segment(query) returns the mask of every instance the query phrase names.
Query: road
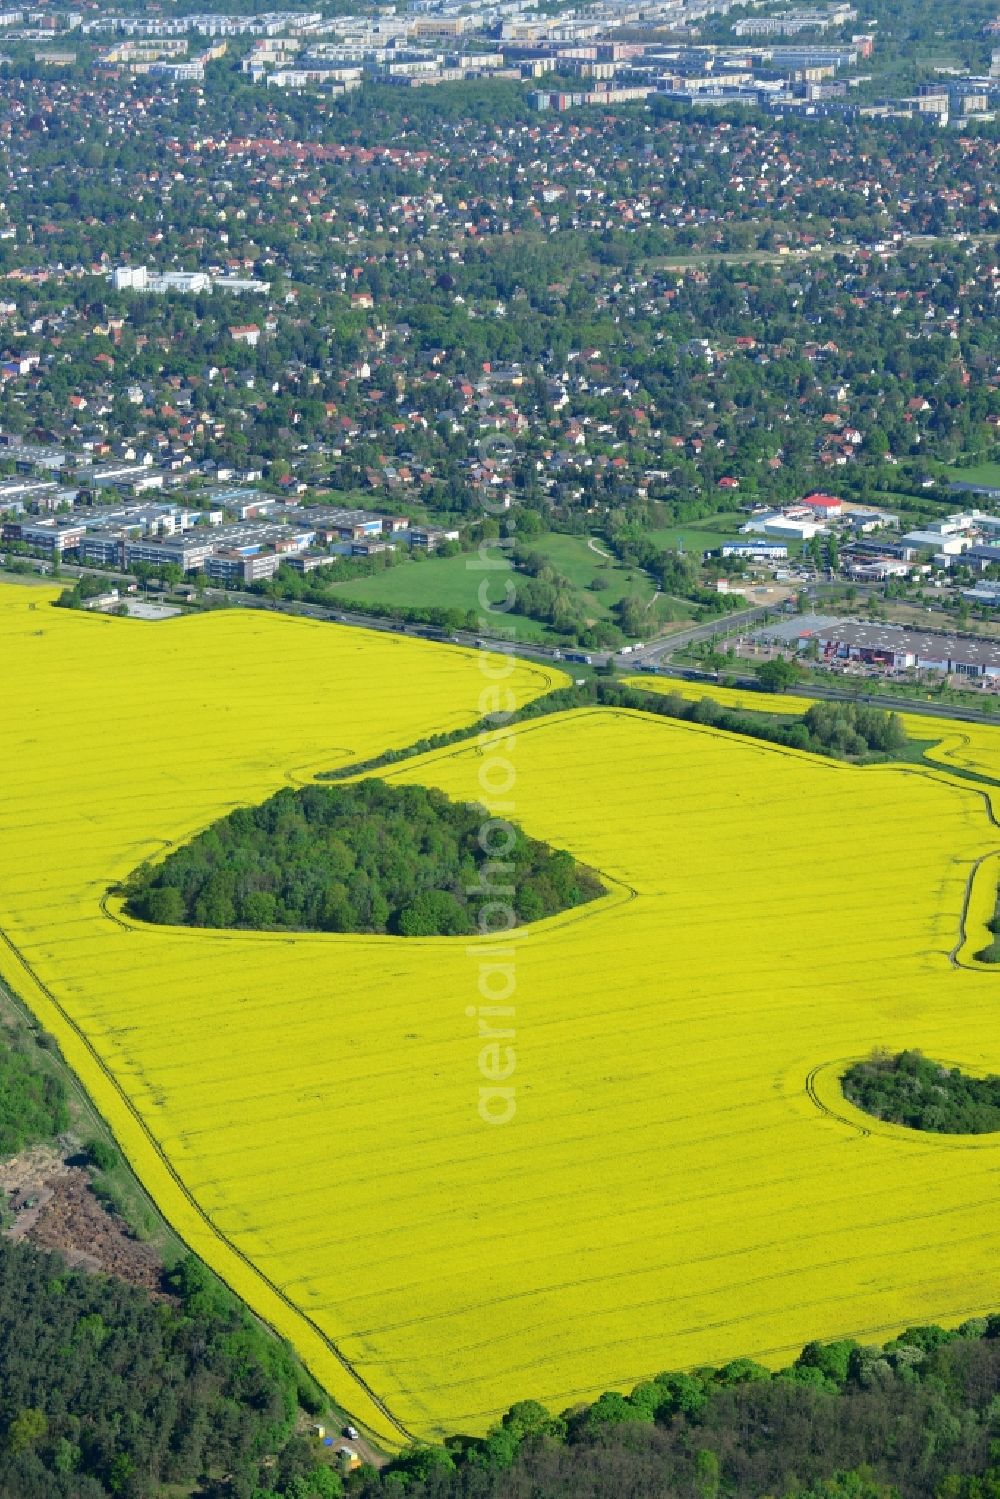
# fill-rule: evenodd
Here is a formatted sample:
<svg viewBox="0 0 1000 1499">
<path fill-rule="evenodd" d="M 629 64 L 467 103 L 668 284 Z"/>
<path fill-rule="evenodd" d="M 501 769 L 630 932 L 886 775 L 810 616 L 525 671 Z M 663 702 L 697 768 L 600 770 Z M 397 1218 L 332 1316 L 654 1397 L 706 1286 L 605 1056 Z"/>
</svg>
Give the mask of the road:
<svg viewBox="0 0 1000 1499">
<path fill-rule="evenodd" d="M 628 658 L 620 655 L 616 659 L 624 663 L 630 661 L 636 665 L 659 665 L 679 651 L 695 643 L 758 623 L 768 615 L 776 612 L 774 603 L 768 605 L 754 606 L 723 616 L 716 617 L 709 621 L 655 640 L 634 650 Z"/>
<path fill-rule="evenodd" d="M 439 642 L 475 647 L 485 639 L 493 648 L 510 650 L 519 656 L 549 662 L 559 662 L 563 653 L 556 648 L 519 640 L 510 641 L 462 630 L 449 631 L 432 626 L 405 623 L 397 620 L 294 600 L 278 600 L 250 594 L 206 589 L 206 598 L 217 596 L 244 607 L 261 609 L 379 631 L 432 639 Z"/>
<path fill-rule="evenodd" d="M 799 689 L 800 693 L 810 696 L 839 701 L 843 700 L 860 702 L 866 705 L 900 713 L 913 713 L 934 718 L 952 719 L 972 723 L 982 723 L 998 727 L 998 715 L 962 706 L 937 703 L 929 699 L 922 700 L 834 688 L 828 688 L 809 682 Z"/>
<path fill-rule="evenodd" d="M 476 647 L 482 639 L 498 647 L 512 649 L 519 656 L 558 664 L 566 659 L 565 654 L 557 648 L 526 641 L 502 641 L 463 630 L 447 631 L 424 625 L 405 624 L 397 620 L 293 600 L 278 600 L 256 595 L 207 589 L 206 597 L 225 598 L 244 607 L 268 610 L 370 629 L 435 639 L 447 643 Z M 623 654 L 597 651 L 587 653 L 590 664 L 601 666 L 613 658 L 623 669 L 644 664 L 656 665 L 685 646 L 758 621 L 774 611 L 774 604 L 740 611 L 656 640 Z"/>
</svg>

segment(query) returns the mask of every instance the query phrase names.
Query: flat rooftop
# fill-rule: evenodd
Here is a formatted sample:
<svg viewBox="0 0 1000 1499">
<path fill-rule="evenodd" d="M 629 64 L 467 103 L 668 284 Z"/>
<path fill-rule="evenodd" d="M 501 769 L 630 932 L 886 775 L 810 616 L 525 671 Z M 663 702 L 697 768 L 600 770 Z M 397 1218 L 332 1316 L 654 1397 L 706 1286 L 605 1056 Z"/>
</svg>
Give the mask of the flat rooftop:
<svg viewBox="0 0 1000 1499">
<path fill-rule="evenodd" d="M 902 626 L 872 624 L 851 620 L 834 620 L 822 636 L 861 649 L 915 654 L 919 658 L 940 660 L 945 658 L 983 666 L 1000 667 L 1000 642 L 980 637 L 970 637 L 922 632 Z"/>
</svg>

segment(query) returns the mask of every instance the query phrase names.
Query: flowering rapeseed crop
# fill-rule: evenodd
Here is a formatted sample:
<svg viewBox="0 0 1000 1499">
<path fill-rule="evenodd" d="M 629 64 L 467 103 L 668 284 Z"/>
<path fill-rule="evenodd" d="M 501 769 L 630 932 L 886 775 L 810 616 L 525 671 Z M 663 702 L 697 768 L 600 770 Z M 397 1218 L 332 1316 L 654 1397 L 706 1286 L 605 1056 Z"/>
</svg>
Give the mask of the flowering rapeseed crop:
<svg viewBox="0 0 1000 1499">
<path fill-rule="evenodd" d="M 665 695 L 677 695 L 693 702 L 707 696 L 728 709 L 784 714 L 800 714 L 805 712 L 818 700 L 811 697 L 781 693 L 774 694 L 759 690 L 727 687 L 720 684 L 646 674 L 624 678 L 624 685 Z"/>
<path fill-rule="evenodd" d="M 928 760 L 991 779 L 1000 779 L 1000 728 L 905 712 L 901 703 L 897 714 L 908 737 L 925 745 L 924 753 Z M 753 689 L 731 688 L 709 682 L 646 675 L 624 678 L 627 686 L 665 695 L 673 694 L 694 702 L 707 696 L 726 709 L 784 715 L 804 714 L 819 700 L 813 697 L 783 693 L 775 694 Z"/>
<path fill-rule="evenodd" d="M 322 1381 L 378 1434 L 428 1434 L 483 1427 L 512 1400 L 534 1396 L 558 1407 L 665 1368 L 750 1355 L 777 1363 L 813 1337 L 877 1337 L 912 1322 L 961 1319 L 1000 1302 L 992 1218 L 1000 1145 L 991 1138 L 921 1137 L 874 1125 L 839 1099 L 837 1067 L 877 1046 L 914 1046 L 973 1071 L 1000 1070 L 996 977 L 956 950 L 971 870 L 998 842 L 979 788 L 940 769 L 877 767 L 863 770 L 640 714 L 593 708 L 521 725 L 506 752 L 516 770 L 510 812 L 525 828 L 607 874 L 608 898 L 515 934 L 516 1116 L 501 1128 L 478 1118 L 480 945 L 460 940 L 132 929 L 101 908 L 102 892 L 150 852 L 293 777 L 475 716 L 480 682 L 474 657 L 430 645 L 239 612 L 149 626 L 27 606 L 38 595 L 0 589 L 0 641 L 9 687 L 2 728 L 0 923 L 9 938 L 0 967 L 54 1032 L 148 1186 L 182 1235 L 297 1346 Z M 473 743 L 407 762 L 390 775 L 479 798 L 483 746 Z M 984 864 L 968 919 L 981 918 L 993 871 Z M 522 699 L 545 685 L 530 667 L 513 679 Z"/>
</svg>

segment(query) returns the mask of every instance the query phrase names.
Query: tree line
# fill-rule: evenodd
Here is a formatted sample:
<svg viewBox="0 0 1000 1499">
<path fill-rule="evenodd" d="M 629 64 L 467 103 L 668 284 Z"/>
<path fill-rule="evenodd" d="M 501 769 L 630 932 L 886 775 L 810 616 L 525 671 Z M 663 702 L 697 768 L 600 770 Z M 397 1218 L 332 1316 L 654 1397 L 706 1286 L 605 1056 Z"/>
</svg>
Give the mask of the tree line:
<svg viewBox="0 0 1000 1499">
<path fill-rule="evenodd" d="M 691 701 L 672 692 L 657 700 L 656 710 L 667 715 L 826 757 L 868 763 L 899 757 L 908 743 L 899 715 L 849 702 L 817 703 L 789 721 L 776 720 L 767 714 L 726 709 L 708 696 Z"/>
<path fill-rule="evenodd" d="M 870 761 L 894 758 L 905 751 L 909 743 L 897 714 L 850 703 L 830 704 L 839 711 L 831 722 L 810 710 L 804 715 L 782 715 L 780 697 L 771 700 L 761 691 L 762 712 L 726 709 L 710 696 L 690 700 L 675 692 L 662 694 L 627 685 L 617 679 L 600 677 L 555 690 L 524 705 L 504 720 L 512 724 L 575 709 L 599 706 L 640 711 L 658 716 L 700 723 L 731 733 L 831 757 Z M 320 780 L 338 781 L 362 772 L 370 772 L 437 749 L 470 740 L 497 726 L 487 718 L 471 726 L 427 736 L 402 749 L 385 751 L 364 761 L 319 773 Z M 863 752 L 852 739 L 845 739 L 844 724 L 866 745 Z M 770 664 L 785 668 L 791 664 L 780 661 Z M 782 674 L 781 685 L 790 685 Z"/>
<path fill-rule="evenodd" d="M 881 1347 L 850 1340 L 808 1344 L 790 1366 L 776 1373 L 745 1357 L 720 1367 L 664 1372 L 637 1385 L 630 1394 L 607 1392 L 594 1402 L 554 1415 L 535 1401 L 518 1402 L 480 1440 L 457 1436 L 440 1447 L 413 1447 L 378 1474 L 366 1469 L 349 1491 L 363 1499 L 592 1499 L 824 1499 L 994 1499 L 1000 1491 L 996 1401 L 1000 1386 L 1000 1315 L 973 1319 L 952 1332 L 933 1325 L 910 1328 Z"/>
</svg>

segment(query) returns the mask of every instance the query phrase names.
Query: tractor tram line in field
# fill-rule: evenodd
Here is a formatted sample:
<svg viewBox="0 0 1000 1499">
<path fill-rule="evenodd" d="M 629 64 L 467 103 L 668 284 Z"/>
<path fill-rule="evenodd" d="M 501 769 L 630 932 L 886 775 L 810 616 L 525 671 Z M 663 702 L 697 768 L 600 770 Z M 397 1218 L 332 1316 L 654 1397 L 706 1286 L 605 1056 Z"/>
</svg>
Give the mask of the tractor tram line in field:
<svg viewBox="0 0 1000 1499">
<path fill-rule="evenodd" d="M 22 974 L 33 1014 L 50 1028 L 174 1229 L 258 1315 L 291 1341 L 323 1384 L 387 1445 L 488 1425 L 512 1398 L 583 1399 L 664 1366 L 692 1367 L 737 1354 L 773 1360 L 813 1339 L 883 1331 L 995 1305 L 995 1254 L 985 1225 L 997 1139 L 932 1138 L 869 1122 L 839 1097 L 839 1061 L 873 1046 L 914 1046 L 975 1071 L 997 1063 L 991 971 L 970 957 L 994 908 L 996 729 L 944 720 L 931 746 L 926 716 L 906 715 L 921 758 L 863 768 L 635 706 L 545 697 L 570 685 L 550 670 L 510 660 L 520 706 L 542 702 L 516 725 L 518 824 L 603 878 L 608 895 L 518 930 L 517 1119 L 502 1132 L 485 1128 L 470 1105 L 467 1000 L 477 947 L 466 939 L 161 926 L 125 919 L 109 890 L 147 853 L 179 846 L 233 807 L 255 806 L 284 784 L 309 784 L 347 739 L 359 764 L 338 766 L 337 780 L 374 776 L 481 803 L 484 745 L 477 652 L 352 630 L 336 638 L 312 622 L 234 611 L 151 627 L 60 612 L 41 636 L 0 589 L 0 630 L 16 662 L 4 753 L 12 774 L 2 812 L 15 857 L 0 871 L 1 965 Z M 74 745 L 60 735 L 59 683 L 86 668 L 125 682 L 153 652 L 158 690 L 108 701 L 83 693 Z M 98 818 L 105 786 L 128 777 L 128 793 Z M 350 1204 L 330 1162 L 352 1161 Z M 779 716 L 794 704 L 756 695 L 756 710 Z M 725 689 L 686 682 L 685 693 L 725 698 Z M 437 724 L 450 742 L 425 748 Z M 676 689 L 646 676 L 646 690 Z"/>
<path fill-rule="evenodd" d="M 307 1325 L 371 1401 L 399 1437 L 406 1441 L 415 1441 L 415 1437 L 393 1414 L 374 1390 L 344 1356 L 334 1343 L 310 1317 L 288 1299 L 282 1289 L 269 1279 L 213 1222 L 188 1189 L 139 1112 L 84 1032 L 33 968 L 4 929 L 0 926 L 0 942 L 10 952 L 32 983 L 45 997 L 63 1023 L 69 1027 L 138 1127 L 177 1191 L 181 1194 L 190 1210 L 195 1213 L 212 1236 L 240 1261 L 245 1270 L 262 1281 L 270 1292 Z M 206 1256 L 214 1271 L 236 1295 L 245 1299 L 245 1294 L 227 1280 L 225 1272 L 216 1261 Z M 113 1134 L 115 1128 L 110 1120 L 105 1120 Z"/>
</svg>

